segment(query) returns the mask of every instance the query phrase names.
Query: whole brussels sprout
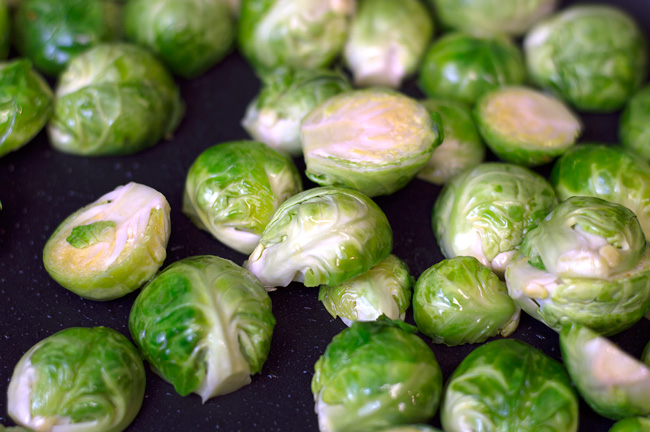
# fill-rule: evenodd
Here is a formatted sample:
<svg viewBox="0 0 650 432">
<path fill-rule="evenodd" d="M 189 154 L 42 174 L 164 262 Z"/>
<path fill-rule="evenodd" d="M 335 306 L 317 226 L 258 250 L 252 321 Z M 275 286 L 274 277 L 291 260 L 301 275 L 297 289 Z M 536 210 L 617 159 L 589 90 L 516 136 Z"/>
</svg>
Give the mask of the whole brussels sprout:
<svg viewBox="0 0 650 432">
<path fill-rule="evenodd" d="M 51 76 L 57 76 L 63 71 L 71 59 L 92 47 L 104 42 L 115 41 L 121 36 L 122 14 L 122 3 L 116 0 L 21 0 L 16 9 L 14 20 L 15 45 L 21 55 L 29 58 L 40 71 Z"/>
<path fill-rule="evenodd" d="M 184 113 L 184 107 L 178 87 L 165 67 L 146 49 L 130 44 L 100 44 L 73 59 L 59 78 L 53 116 L 48 127 L 50 141 L 54 148 L 66 153 L 89 156 L 108 155 L 123 155 L 137 152 L 157 144 L 162 138 L 167 137 L 176 129 Z"/>
<path fill-rule="evenodd" d="M 362 86 L 378 85 L 399 88 L 403 79 L 416 71 L 423 55 L 432 37 L 434 26 L 432 18 L 420 0 L 360 0 L 351 24 L 350 32 L 344 48 L 344 60 L 353 73 L 355 84 Z"/>
<path fill-rule="evenodd" d="M 619 135 L 622 146 L 633 151 L 645 160 L 650 162 L 650 86 L 646 86 L 629 100 L 625 109 L 621 115 L 619 126 Z"/>
<path fill-rule="evenodd" d="M 154 276 L 166 257 L 166 248 L 170 233 L 170 207 L 164 196 L 152 188 L 136 183 L 131 183 L 119 187 L 67 217 L 57 228 L 46 243 L 43 252 L 43 261 L 48 274 L 62 286 L 83 297 L 95 300 L 111 300 L 132 292 Z"/>
<path fill-rule="evenodd" d="M 404 320 L 406 311 L 410 304 L 413 279 L 406 264 L 396 256 L 392 254 L 367 272 L 355 277 L 335 286 L 321 285 L 319 292 L 319 299 L 333 317 L 339 316 L 344 323 L 349 326 L 355 321 L 374 321 L 383 315 L 391 319 L 399 319 Z"/>
<path fill-rule="evenodd" d="M 391 252 L 393 243 L 392 230 L 384 213 L 370 198 L 352 189 L 332 187 L 320 187 L 301 192 L 284 202 L 278 209 L 262 234 L 260 241 L 245 265 L 266 287 L 286 286 L 293 281 L 298 281 L 309 287 L 323 285 L 334 286 L 368 271 L 387 257 Z"/>
<path fill-rule="evenodd" d="M 431 338 L 436 343 L 443 343 L 449 346 L 482 342 L 489 338 L 500 334 L 505 337 L 514 332 L 519 322 L 520 310 L 508 295 L 507 287 L 490 269 L 484 266 L 474 257 L 463 256 L 444 260 L 425 270 L 416 282 L 413 299 L 413 315 L 419 330 Z"/>
<path fill-rule="evenodd" d="M 523 83 L 526 77 L 525 65 L 520 49 L 508 39 L 502 37 L 484 38 L 476 37 L 462 33 L 450 33 L 434 41 L 425 54 L 419 71 L 418 84 L 423 93 L 431 98 L 455 99 L 473 105 L 481 95 L 488 91 L 504 85 L 518 85 Z"/>
<path fill-rule="evenodd" d="M 562 365 L 539 350 L 521 341 L 512 339 L 503 339 L 489 342 L 478 347 L 467 356 L 456 369 L 448 380 L 441 408 L 441 418 L 443 429 L 447 432 L 464 432 L 469 430 L 532 432 L 541 430 L 556 432 L 574 432 L 578 430 L 578 399 L 572 387 L 570 379 Z"/>
<path fill-rule="evenodd" d="M 603 5 L 582 5 L 569 8 L 539 23 L 527 35 L 524 41 L 524 50 L 531 79 L 537 84 L 555 93 L 580 111 L 610 112 L 621 108 L 640 86 L 645 79 L 647 70 L 647 50 L 645 36 L 634 20 L 624 12 L 614 7 Z"/>
<path fill-rule="evenodd" d="M 563 359 L 568 371 L 580 394 L 595 412 L 601 415 L 615 420 L 633 416 L 650 416 L 650 368 L 646 365 L 623 352 L 615 345 L 591 329 L 577 324 L 565 326 L 560 333 L 560 343 Z"/>
<path fill-rule="evenodd" d="M 609 432 L 650 432 L 650 418 L 640 417 L 631 417 L 619 421 L 614 424 L 609 430 Z"/>
<path fill-rule="evenodd" d="M 145 286 L 134 302 L 129 319 L 129 328 L 135 343 L 144 357 L 153 367 L 155 372 L 171 384 L 182 397 L 192 392 L 200 395 L 204 402 L 212 397 L 232 392 L 251 382 L 250 375 L 260 372 L 269 352 L 275 319 L 272 313 L 270 297 L 255 277 L 241 267 L 226 259 L 205 255 L 185 258 L 168 266 Z"/>
<path fill-rule="evenodd" d="M 433 417 L 437 409 L 442 391 L 442 374 L 434 353 L 422 339 L 415 335 L 416 328 L 401 321 L 384 320 L 356 322 L 333 338 L 323 354 L 316 363 L 311 386 L 314 397 L 320 432 L 365 432 L 408 423 L 426 422 Z"/>
<path fill-rule="evenodd" d="M 277 150 L 285 152 L 292 156 L 302 155 L 302 146 L 300 136 L 300 126 L 303 119 L 317 105 L 335 95 L 353 89 L 345 75 L 339 72 L 321 69 L 317 70 L 294 70 L 280 70 L 264 76 L 262 89 L 256 98 L 248 105 L 242 125 L 253 138 L 264 143 Z"/>
<path fill-rule="evenodd" d="M 538 224 L 551 210 L 556 204 L 555 194 L 552 187 L 543 177 L 524 167 L 502 163 L 484 163 L 453 178 L 442 190 L 436 201 L 432 214 L 432 224 L 435 236 L 444 256 L 450 258 L 457 256 L 473 256 L 500 276 L 527 232 Z"/>
<path fill-rule="evenodd" d="M 219 62 L 229 51 L 235 39 L 235 20 L 227 0 L 193 0 L 180 2 L 172 0 L 128 0 L 124 10 L 124 31 L 127 38 L 152 50 L 174 74 L 187 78 L 197 77 Z"/>
<path fill-rule="evenodd" d="M 485 148 L 475 124 L 470 109 L 466 104 L 457 101 L 437 99 L 427 99 L 420 102 L 429 112 L 433 116 L 440 116 L 443 127 L 442 135 L 444 138 L 442 142 L 434 151 L 432 156 L 422 170 L 417 174 L 417 178 L 435 184 L 444 184 L 456 175 L 465 170 L 479 165 L 485 159 Z"/>
<path fill-rule="evenodd" d="M 53 93 L 47 82 L 34 70 L 29 60 L 21 59 L 0 64 L 0 157 L 23 146 L 33 139 L 43 128 L 49 119 L 52 112 L 53 100 Z"/>
<path fill-rule="evenodd" d="M 641 319 L 650 306 L 650 250 L 645 248 L 646 244 L 637 220 L 630 210 L 620 205 L 591 197 L 573 197 L 559 204 L 539 226 L 528 232 L 521 246 L 520 253 L 506 268 L 505 276 L 510 296 L 523 309 L 532 316 L 558 331 L 568 322 L 578 322 L 604 334 L 612 334 L 622 331 Z"/>
<path fill-rule="evenodd" d="M 282 67 L 293 69 L 314 69 L 326 67 L 341 53 L 348 33 L 351 17 L 355 9 L 355 0 L 243 0 L 237 36 L 240 51 L 258 72 L 264 73 L 270 70 Z"/>
<path fill-rule="evenodd" d="M 551 172 L 550 180 L 560 200 L 564 200 L 574 195 L 585 196 L 595 196 L 624 206 L 634 211 L 645 234 L 646 239 L 650 239 L 650 165 L 635 155 L 626 151 L 620 147 L 600 144 L 583 144 L 572 148 L 556 161 Z"/>
<path fill-rule="evenodd" d="M 495 155 L 505 161 L 526 166 L 535 166 L 544 164 L 567 151 L 575 142 L 582 130 L 581 120 L 559 100 L 536 90 L 524 87 L 509 86 L 489 91 L 478 100 L 474 108 L 476 123 L 485 142 Z"/>
<path fill-rule="evenodd" d="M 505 34 L 517 36 L 521 36 L 533 25 L 539 20 L 554 11 L 559 0 L 461 0 L 428 0 L 434 7 L 437 14 L 444 26 L 477 35 L 494 35 Z"/>
<path fill-rule="evenodd" d="M 379 88 L 373 88 L 346 92 L 335 96 L 320 104 L 304 118 L 301 128 L 301 134 L 307 177 L 322 186 L 344 186 L 358 190 L 371 197 L 390 194 L 405 186 L 426 164 L 435 149 L 442 141 L 441 124 L 435 124 L 427 110 L 415 100 L 395 91 Z"/>
<path fill-rule="evenodd" d="M 127 338 L 117 331 L 103 327 L 86 328 L 74 327 L 58 332 L 37 343 L 25 353 L 16 366 L 8 388 L 7 409 L 9 416 L 20 425 L 40 432 L 120 432 L 127 428 L 139 411 L 144 397 L 145 385 L 145 369 L 139 354 Z"/>
<path fill-rule="evenodd" d="M 302 190 L 302 183 L 299 172 L 290 158 L 275 151 L 263 143 L 252 141 L 234 141 L 215 145 L 202 152 L 191 166 L 186 177 L 183 201 L 183 211 L 199 228 L 207 230 L 218 240 L 241 253 L 250 254 L 257 245 L 264 229 L 281 203 Z"/>
</svg>

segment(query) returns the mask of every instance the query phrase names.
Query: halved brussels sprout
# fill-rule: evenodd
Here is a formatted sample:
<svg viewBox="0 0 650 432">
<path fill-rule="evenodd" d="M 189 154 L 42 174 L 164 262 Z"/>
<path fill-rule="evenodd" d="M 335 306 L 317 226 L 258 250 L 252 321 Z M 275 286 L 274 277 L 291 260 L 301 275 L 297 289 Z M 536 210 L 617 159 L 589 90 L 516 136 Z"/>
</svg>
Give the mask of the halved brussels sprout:
<svg viewBox="0 0 650 432">
<path fill-rule="evenodd" d="M 645 160 L 650 162 L 650 86 L 646 86 L 629 100 L 620 118 L 619 129 L 619 135 L 622 146 L 633 151 Z"/>
<path fill-rule="evenodd" d="M 423 168 L 442 139 L 441 125 L 434 123 L 426 109 L 415 100 L 395 91 L 378 88 L 346 92 L 330 98 L 310 112 L 302 121 L 301 134 L 307 177 L 322 186 L 344 186 L 356 189 L 371 197 L 390 194 L 405 186 Z"/>
<path fill-rule="evenodd" d="M 170 233 L 170 207 L 164 196 L 150 187 L 136 183 L 130 183 L 119 187 L 67 217 L 58 227 L 45 244 L 43 255 L 44 268 L 59 284 L 82 297 L 94 300 L 111 300 L 132 292 L 154 276 L 166 257 L 166 248 Z"/>
<path fill-rule="evenodd" d="M 384 320 L 356 322 L 333 338 L 323 354 L 316 363 L 311 387 L 314 397 L 320 432 L 365 432 L 410 423 L 426 422 L 433 417 L 437 409 L 442 391 L 442 374 L 434 353 L 422 339 L 415 335 L 416 328 L 401 321 Z"/>
<path fill-rule="evenodd" d="M 441 430 L 427 425 L 397 425 L 399 426 L 390 427 L 386 429 L 381 429 L 376 432 L 442 432 Z"/>
<path fill-rule="evenodd" d="M 519 322 L 520 310 L 508 295 L 507 287 L 490 269 L 484 266 L 474 257 L 463 256 L 444 260 L 424 271 L 416 281 L 413 298 L 413 315 L 419 330 L 431 338 L 436 343 L 443 343 L 449 346 L 482 342 L 489 338 L 500 334 L 505 337 L 514 332 Z"/>
<path fill-rule="evenodd" d="M 576 324 L 564 326 L 560 334 L 560 342 L 563 360 L 572 379 L 581 395 L 594 411 L 603 416 L 614 419 L 621 419 L 626 417 L 650 415 L 650 368 L 646 365 L 623 352 L 611 342 L 589 328 Z"/>
<path fill-rule="evenodd" d="M 444 184 L 454 176 L 465 170 L 479 165 L 485 159 L 485 146 L 482 142 L 468 106 L 461 102 L 449 100 L 433 99 L 428 99 L 420 102 L 429 112 L 433 116 L 440 116 L 443 127 L 443 141 L 434 151 L 426 166 L 417 174 L 418 178 L 434 184 Z"/>
<path fill-rule="evenodd" d="M 509 86 L 490 91 L 481 97 L 474 108 L 476 123 L 485 142 L 492 152 L 505 161 L 527 166 L 541 165 L 564 153 L 573 145 L 580 134 L 582 128 L 580 119 L 559 100 L 536 90 L 524 87 Z"/>
<path fill-rule="evenodd" d="M 596 197 L 574 196 L 562 202 L 535 228 L 528 232 L 521 245 L 521 253 L 528 257 L 531 265 L 560 277 L 606 278 L 615 274 L 629 271 L 636 266 L 646 247 L 646 242 L 637 219 L 633 212 L 625 207 Z"/>
<path fill-rule="evenodd" d="M 20 0 L 16 9 L 13 28 L 16 48 L 22 55 L 30 59 L 39 70 L 50 76 L 57 76 L 62 72 L 71 59 L 92 47 L 104 42 L 114 41 L 120 38 L 122 21 L 122 1 L 113 0 Z"/>
<path fill-rule="evenodd" d="M 344 323 L 349 326 L 355 321 L 373 321 L 384 315 L 391 319 L 399 319 L 404 320 L 406 311 L 410 304 L 413 279 L 406 264 L 396 256 L 391 254 L 369 271 L 335 286 L 321 285 L 319 292 L 319 299 L 333 318 L 339 316 Z"/>
<path fill-rule="evenodd" d="M 349 29 L 350 20 L 355 8 L 355 0 L 243 0 L 238 28 L 238 40 L 240 52 L 259 73 L 282 67 L 293 69 L 315 69 L 329 66 L 342 51 Z"/>
<path fill-rule="evenodd" d="M 621 108 L 640 86 L 646 77 L 648 59 L 645 36 L 633 18 L 618 8 L 605 5 L 579 5 L 567 9 L 539 23 L 527 35 L 524 41 L 524 50 L 531 79 L 537 84 L 552 91 L 580 111 L 609 112 Z"/>
<path fill-rule="evenodd" d="M 481 38 L 462 33 L 449 33 L 436 40 L 428 49 L 420 66 L 418 84 L 423 93 L 432 98 L 455 99 L 473 105 L 479 97 L 488 91 L 504 85 L 517 85 L 522 84 L 526 76 L 525 64 L 520 49 L 508 39 L 502 37 L 486 38 Z"/>
<path fill-rule="evenodd" d="M 458 256 L 473 256 L 500 276 L 527 232 L 538 224 L 552 209 L 556 204 L 555 194 L 550 184 L 540 175 L 524 167 L 502 163 L 484 163 L 453 178 L 443 189 L 437 199 L 432 214 L 432 224 L 435 236 L 443 254 L 447 258 Z"/>
<path fill-rule="evenodd" d="M 640 417 L 631 417 L 619 421 L 614 424 L 609 430 L 609 432 L 650 432 L 650 418 Z"/>
<path fill-rule="evenodd" d="M 49 84 L 34 70 L 29 60 L 21 59 L 0 64 L 0 157 L 25 145 L 41 131 L 49 119 L 52 112 L 53 94 Z"/>
<path fill-rule="evenodd" d="M 9 415 L 16 423 L 39 432 L 120 432 L 127 428 L 139 411 L 144 397 L 145 387 L 145 369 L 139 354 L 127 338 L 117 331 L 103 327 L 86 328 L 74 327 L 58 332 L 37 343 L 25 353 L 16 366 L 8 388 L 7 409 Z"/>
<path fill-rule="evenodd" d="M 355 84 L 361 86 L 380 85 L 399 89 L 403 79 L 416 71 L 433 34 L 433 20 L 426 8 L 419 0 L 359 0 L 344 50 L 344 60 L 353 73 Z"/>
<path fill-rule="evenodd" d="M 157 374 L 172 384 L 182 397 L 192 392 L 201 396 L 204 402 L 212 397 L 232 392 L 251 382 L 251 374 L 259 373 L 268 355 L 275 321 L 271 308 L 271 299 L 257 279 L 246 270 L 226 259 L 207 255 L 184 258 L 168 266 L 145 286 L 134 302 L 129 319 L 129 328 L 136 345 Z"/>
<path fill-rule="evenodd" d="M 600 144 L 584 144 L 573 147 L 557 160 L 550 175 L 550 180 L 557 193 L 559 199 L 564 200 L 574 195 L 583 196 L 594 196 L 623 205 L 634 211 L 643 229 L 646 239 L 650 239 L 650 165 L 633 154 L 626 151 L 620 147 Z"/>
<path fill-rule="evenodd" d="M 227 0 L 194 0 L 179 2 L 171 0 L 128 0 L 124 10 L 124 31 L 127 38 L 152 50 L 174 74 L 187 78 L 197 77 L 219 62 L 229 51 L 235 39 L 235 20 Z"/>
<path fill-rule="evenodd" d="M 4 427 L 6 426 L 0 424 L 0 432 L 33 432 L 28 429 L 19 426 L 13 427 Z"/>
<path fill-rule="evenodd" d="M 628 328 L 641 318 L 650 306 L 650 254 L 637 219 L 631 211 L 623 206 L 592 197 L 572 197 L 561 203 L 539 225 L 527 234 L 521 246 L 521 254 L 514 259 L 506 269 L 505 276 L 510 296 L 529 314 L 558 331 L 568 322 L 578 322 L 604 334 L 613 334 Z"/>
<path fill-rule="evenodd" d="M 437 14 L 444 26 L 477 35 L 494 35 L 507 34 L 517 36 L 521 36 L 536 22 L 552 12 L 557 6 L 558 0 L 510 0 L 506 2 L 502 0 L 428 0 L 435 8 Z"/>
<path fill-rule="evenodd" d="M 207 230 L 218 240 L 241 253 L 250 254 L 257 245 L 264 229 L 281 203 L 302 190 L 302 182 L 299 173 L 291 158 L 279 153 L 262 143 L 253 141 L 234 141 L 215 145 L 202 152 L 189 169 L 186 179 L 183 200 L 183 211 L 199 228 Z"/>
<path fill-rule="evenodd" d="M 578 430 L 578 398 L 572 387 L 570 379 L 562 365 L 539 350 L 521 341 L 512 339 L 501 339 L 483 344 L 470 353 L 455 370 L 447 383 L 441 410 L 442 428 L 447 432 L 465 432 L 471 430 L 532 432 L 542 430 L 552 432 L 574 432 Z"/>
<path fill-rule="evenodd" d="M 323 285 L 334 286 L 368 271 L 387 257 L 391 252 L 393 243 L 392 230 L 384 213 L 370 198 L 352 189 L 332 187 L 320 187 L 302 192 L 285 201 L 278 209 L 262 234 L 260 242 L 250 256 L 245 266 L 250 271 L 267 287 L 287 286 L 291 281 L 298 281 L 309 287 Z"/>
<path fill-rule="evenodd" d="M 178 87 L 165 67 L 147 49 L 131 44 L 102 44 L 92 48 L 73 59 L 59 78 L 53 116 L 48 127 L 50 141 L 54 148 L 63 152 L 87 156 L 128 154 L 137 152 L 157 144 L 162 138 L 167 137 L 176 129 L 184 113 L 184 107 Z"/>
<path fill-rule="evenodd" d="M 353 89 L 343 73 L 328 70 L 320 69 L 318 70 L 281 70 L 263 77 L 264 84 L 258 96 L 248 106 L 241 124 L 253 138 L 262 142 L 277 150 L 286 152 L 292 156 L 302 155 L 302 146 L 300 138 L 300 126 L 303 119 L 317 105 L 335 95 Z"/>
</svg>

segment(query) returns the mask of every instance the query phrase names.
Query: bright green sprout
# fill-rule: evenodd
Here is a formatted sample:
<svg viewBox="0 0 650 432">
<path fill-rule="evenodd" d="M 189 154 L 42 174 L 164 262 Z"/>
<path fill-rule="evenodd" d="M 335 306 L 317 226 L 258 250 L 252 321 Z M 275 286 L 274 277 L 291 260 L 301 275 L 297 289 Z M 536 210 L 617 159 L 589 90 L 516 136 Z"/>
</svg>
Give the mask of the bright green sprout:
<svg viewBox="0 0 650 432">
<path fill-rule="evenodd" d="M 230 261 L 219 257 L 206 255 L 186 258 L 169 265 L 146 285 L 133 304 L 129 319 L 129 328 L 135 343 L 144 357 L 152 366 L 155 372 L 173 385 L 176 391 L 183 396 L 192 393 L 199 394 L 204 402 L 210 398 L 232 392 L 251 382 L 251 375 L 260 372 L 269 352 L 275 319 L 272 313 L 270 297 L 256 278 L 247 271 Z"/>
<path fill-rule="evenodd" d="M 7 410 L 9 415 L 17 424 L 38 432 L 120 432 L 126 429 L 139 412 L 145 393 L 145 369 L 139 354 L 127 338 L 117 331 L 103 327 L 86 328 L 74 327 L 58 332 L 40 341 L 26 352 L 15 367 L 7 392 Z M 5 429 L 0 426 L 0 430 L 11 432 L 12 428 Z M 12 429 L 18 432 L 22 429 Z"/>
</svg>

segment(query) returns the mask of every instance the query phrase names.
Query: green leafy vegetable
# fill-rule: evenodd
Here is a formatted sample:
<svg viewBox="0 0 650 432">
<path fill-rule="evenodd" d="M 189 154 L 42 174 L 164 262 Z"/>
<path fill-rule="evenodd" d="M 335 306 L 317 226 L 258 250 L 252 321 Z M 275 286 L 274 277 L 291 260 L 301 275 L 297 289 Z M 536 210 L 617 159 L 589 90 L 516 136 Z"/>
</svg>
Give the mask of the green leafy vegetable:
<svg viewBox="0 0 650 432">
<path fill-rule="evenodd" d="M 9 385 L 7 410 L 12 419 L 22 426 L 38 431 L 85 432 L 120 432 L 127 428 L 139 411 L 144 397 L 145 387 L 145 369 L 138 352 L 126 337 L 114 330 L 103 327 L 86 328 L 72 327 L 61 331 L 39 342 L 24 354 L 16 366 Z"/>
<path fill-rule="evenodd" d="M 424 341 L 414 334 L 416 329 L 404 322 L 387 320 L 356 322 L 333 338 L 323 354 L 316 363 L 311 387 L 315 399 L 320 431 L 337 432 L 363 432 L 410 423 L 425 422 L 432 418 L 438 406 L 442 389 L 442 374 L 434 354 Z"/>
<path fill-rule="evenodd" d="M 244 269 L 226 259 L 207 255 L 186 258 L 171 264 L 146 285 L 133 304 L 129 319 L 129 327 L 132 336 L 143 356 L 153 367 L 156 373 L 172 384 L 182 397 L 192 392 L 200 395 L 204 402 L 209 398 L 237 390 L 251 381 L 250 375 L 260 372 L 269 352 L 275 320 L 271 310 L 271 300 L 257 279 Z"/>
</svg>

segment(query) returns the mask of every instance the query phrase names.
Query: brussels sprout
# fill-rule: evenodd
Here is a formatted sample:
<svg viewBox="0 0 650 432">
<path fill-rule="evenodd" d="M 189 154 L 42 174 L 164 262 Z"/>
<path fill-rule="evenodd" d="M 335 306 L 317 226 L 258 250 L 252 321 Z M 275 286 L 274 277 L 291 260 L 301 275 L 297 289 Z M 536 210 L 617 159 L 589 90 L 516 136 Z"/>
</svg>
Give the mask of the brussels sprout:
<svg viewBox="0 0 650 432">
<path fill-rule="evenodd" d="M 189 169 L 186 179 L 183 201 L 183 211 L 199 228 L 207 230 L 218 240 L 241 253 L 250 254 L 257 245 L 264 229 L 281 203 L 302 190 L 302 183 L 299 172 L 290 158 L 275 151 L 262 143 L 251 141 L 234 141 L 213 146 L 202 152 Z"/>
<path fill-rule="evenodd" d="M 184 109 L 179 90 L 171 75 L 153 55 L 143 48 L 128 44 L 109 44 L 97 46 L 74 58 L 60 77 L 57 89 L 53 116 L 48 127 L 50 140 L 55 149 L 68 153 L 91 156 L 104 155 L 120 155 L 134 153 L 154 145 L 174 131 L 182 118 Z"/>
<path fill-rule="evenodd" d="M 432 214 L 432 224 L 435 236 L 444 256 L 450 258 L 457 256 L 474 256 L 484 265 L 501 275 L 527 232 L 538 224 L 552 209 L 556 204 L 555 194 L 549 183 L 541 176 L 523 167 L 501 163 L 484 163 L 453 178 L 443 189 L 437 199 Z"/>
<path fill-rule="evenodd" d="M 519 322 L 520 310 L 508 295 L 506 286 L 490 269 L 484 266 L 474 257 L 463 256 L 444 260 L 426 270 L 418 279 L 415 286 L 413 300 L 413 310 L 414 318 L 419 330 L 431 338 L 436 343 L 443 343 L 450 346 L 472 343 L 483 342 L 490 337 L 498 335 L 507 336 L 517 328 Z"/>
<path fill-rule="evenodd" d="M 170 233 L 170 207 L 164 196 L 150 187 L 135 183 L 131 183 L 119 187 L 67 217 L 58 227 L 45 244 L 43 258 L 45 268 L 52 278 L 64 287 L 85 298 L 96 300 L 111 300 L 132 292 L 154 276 L 166 257 L 166 248 Z"/>
<path fill-rule="evenodd" d="M 619 129 L 619 135 L 622 146 L 635 152 L 646 161 L 650 161 L 650 86 L 646 86 L 632 97 L 628 103 L 620 118 Z"/>
<path fill-rule="evenodd" d="M 373 321 L 384 315 L 391 319 L 399 319 L 404 320 L 406 311 L 410 304 L 413 279 L 406 264 L 396 256 L 391 254 L 377 265 L 367 272 L 348 280 L 337 286 L 321 285 L 319 292 L 319 299 L 333 318 L 339 316 L 344 323 L 349 326 L 355 321 Z"/>
<path fill-rule="evenodd" d="M 324 285 L 334 286 L 366 272 L 386 258 L 391 252 L 393 241 L 391 228 L 385 214 L 373 201 L 361 193 L 351 189 L 332 187 L 319 187 L 302 192 L 285 201 L 278 209 L 262 234 L 260 242 L 250 256 L 245 266 L 250 271 L 267 287 L 286 286 L 292 281 L 298 281 L 309 287 Z"/>
<path fill-rule="evenodd" d="M 420 66 L 418 82 L 419 87 L 428 97 L 457 99 L 469 104 L 473 105 L 480 96 L 486 92 L 504 85 L 515 85 L 522 84 L 526 76 L 525 66 L 522 54 L 517 46 L 507 39 L 499 37 L 491 38 L 480 38 L 461 33 L 450 33 L 438 39 L 429 47 Z"/>
<path fill-rule="evenodd" d="M 52 112 L 53 98 L 52 90 L 44 79 L 33 69 L 30 60 L 20 59 L 0 64 L 0 157 L 25 145 L 36 135 L 40 132 L 47 122 Z"/>
<path fill-rule="evenodd" d="M 563 278 L 568 277 L 606 278 L 614 274 L 628 271 L 635 267 L 644 251 L 646 243 L 643 233 L 636 217 L 632 211 L 625 207 L 596 197 L 574 196 L 562 202 L 535 228 L 528 232 L 521 245 L 521 252 L 528 257 L 531 265 Z"/>
<path fill-rule="evenodd" d="M 240 51 L 258 72 L 263 72 L 280 67 L 286 67 L 292 69 L 315 69 L 328 66 L 342 51 L 348 33 L 350 21 L 355 8 L 355 0 L 243 0 L 237 38 Z"/>
<path fill-rule="evenodd" d="M 200 395 L 204 402 L 212 397 L 232 392 L 251 382 L 250 375 L 260 372 L 269 352 L 275 319 L 272 313 L 270 298 L 257 279 L 244 269 L 226 259 L 208 255 L 185 258 L 168 266 L 146 285 L 133 304 L 129 319 L 129 329 L 134 340 L 144 357 L 161 377 L 172 384 L 177 392 L 183 396 L 193 392 Z"/>
<path fill-rule="evenodd" d="M 0 432 L 31 432 L 30 430 L 22 427 L 17 426 L 15 427 L 4 427 L 6 426 L 0 424 Z"/>
<path fill-rule="evenodd" d="M 219 62 L 229 51 L 235 39 L 235 21 L 227 1 L 223 0 L 195 0 L 178 2 L 173 0 L 131 0 L 126 3 L 124 11 L 124 31 L 127 38 L 152 50 L 174 74 L 187 78 L 197 77 Z"/>
<path fill-rule="evenodd" d="M 308 178 L 322 186 L 344 186 L 356 189 L 371 197 L 390 194 L 405 186 L 426 164 L 435 149 L 442 140 L 441 125 L 434 123 L 426 109 L 413 99 L 392 90 L 374 88 L 343 93 L 329 99 L 314 109 L 304 118 L 301 128 L 301 136 Z"/>
<path fill-rule="evenodd" d="M 420 102 L 429 111 L 432 116 L 440 115 L 443 126 L 443 141 L 434 151 L 426 166 L 417 174 L 418 178 L 434 184 L 443 184 L 447 182 L 454 176 L 465 170 L 479 165 L 485 159 L 485 148 L 475 124 L 469 107 L 458 101 L 428 99 Z"/>
<path fill-rule="evenodd" d="M 603 416 L 614 419 L 620 419 L 633 416 L 650 415 L 650 368 L 622 351 L 612 343 L 589 328 L 574 324 L 565 326 L 560 333 L 560 343 L 563 360 L 572 379 L 581 395 L 594 411 Z"/>
<path fill-rule="evenodd" d="M 435 8 L 436 12 L 444 26 L 478 35 L 492 35 L 505 34 L 521 36 L 536 22 L 552 12 L 556 7 L 559 0 L 510 0 L 505 2 L 501 0 L 428 0 Z"/>
<path fill-rule="evenodd" d="M 650 432 L 650 419 L 642 417 L 631 417 L 619 421 L 614 424 L 609 430 L 609 432 Z"/>
<path fill-rule="evenodd" d="M 355 84 L 362 86 L 383 85 L 399 89 L 403 79 L 416 71 L 423 55 L 432 37 L 434 26 L 432 18 L 420 0 L 360 0 L 350 30 L 344 49 L 344 60 L 353 73 Z"/>
<path fill-rule="evenodd" d="M 510 296 L 525 312 L 559 332 L 563 325 L 569 322 L 576 322 L 588 326 L 605 335 L 611 335 L 625 330 L 641 319 L 650 306 L 650 252 L 647 248 L 637 265 L 628 272 L 618 273 L 604 279 L 571 277 L 563 278 L 535 267 L 529 263 L 529 258 L 521 254 L 517 255 L 506 269 L 505 276 Z"/>
<path fill-rule="evenodd" d="M 60 74 L 72 58 L 92 47 L 104 42 L 117 40 L 121 36 L 122 10 L 123 6 L 119 0 L 21 0 L 16 9 L 13 26 L 16 48 L 22 55 L 29 58 L 39 70 L 50 76 L 56 76 Z"/>
<path fill-rule="evenodd" d="M 293 156 L 302 155 L 302 147 L 300 137 L 300 125 L 304 117 L 319 104 L 332 96 L 353 89 L 344 74 L 327 70 L 283 70 L 263 77 L 264 85 L 258 96 L 248 105 L 242 125 L 253 138 L 264 143 L 277 150 L 283 151 Z"/>
<path fill-rule="evenodd" d="M 524 50 L 531 79 L 537 84 L 554 92 L 579 110 L 601 112 L 613 111 L 622 107 L 630 96 L 637 90 L 646 77 L 647 65 L 646 41 L 642 31 L 631 17 L 617 8 L 603 5 L 583 5 L 569 8 L 535 26 L 527 35 L 524 41 Z"/>
<path fill-rule="evenodd" d="M 650 342 L 648 342 L 642 354 L 641 358 L 642 362 L 649 366 L 650 366 Z"/>
<path fill-rule="evenodd" d="M 580 134 L 582 128 L 580 119 L 559 100 L 538 91 L 524 87 L 511 86 L 497 89 L 484 94 L 477 102 L 474 113 L 479 130 L 488 147 L 502 160 L 526 166 L 535 166 L 544 164 L 564 153 L 573 145 Z"/>
<path fill-rule="evenodd" d="M 574 432 L 578 430 L 578 399 L 571 385 L 570 379 L 562 365 L 542 352 L 521 341 L 510 339 L 494 340 L 480 346 L 470 353 L 455 370 L 447 383 L 441 410 L 442 427 L 446 432 L 485 431 L 504 432 L 508 431 L 529 432 L 541 430 L 555 432 Z"/>
<path fill-rule="evenodd" d="M 556 161 L 550 176 L 550 180 L 554 187 L 559 198 L 563 200 L 575 195 L 599 197 L 622 205 L 634 211 L 643 229 L 646 239 L 650 238 L 650 166 L 636 156 L 625 151 L 620 147 L 597 144 L 584 144 L 572 148 Z"/>
<path fill-rule="evenodd" d="M 37 343 L 25 353 L 16 366 L 8 388 L 7 410 L 12 419 L 20 425 L 42 432 L 121 432 L 130 424 L 140 409 L 144 397 L 145 385 L 145 369 L 137 350 L 120 332 L 104 327 L 85 328 L 73 327 L 58 332 Z"/>
<path fill-rule="evenodd" d="M 390 427 L 386 429 L 381 429 L 377 432 L 443 432 L 436 428 L 426 425 L 397 425 L 399 426 Z"/>
<path fill-rule="evenodd" d="M 311 387 L 315 400 L 320 432 L 364 432 L 409 423 L 425 422 L 433 417 L 437 409 L 442 391 L 442 374 L 434 354 L 425 342 L 415 335 L 416 328 L 401 321 L 381 320 L 369 322 L 356 322 L 333 338 L 323 354 L 316 363 Z"/>
</svg>

